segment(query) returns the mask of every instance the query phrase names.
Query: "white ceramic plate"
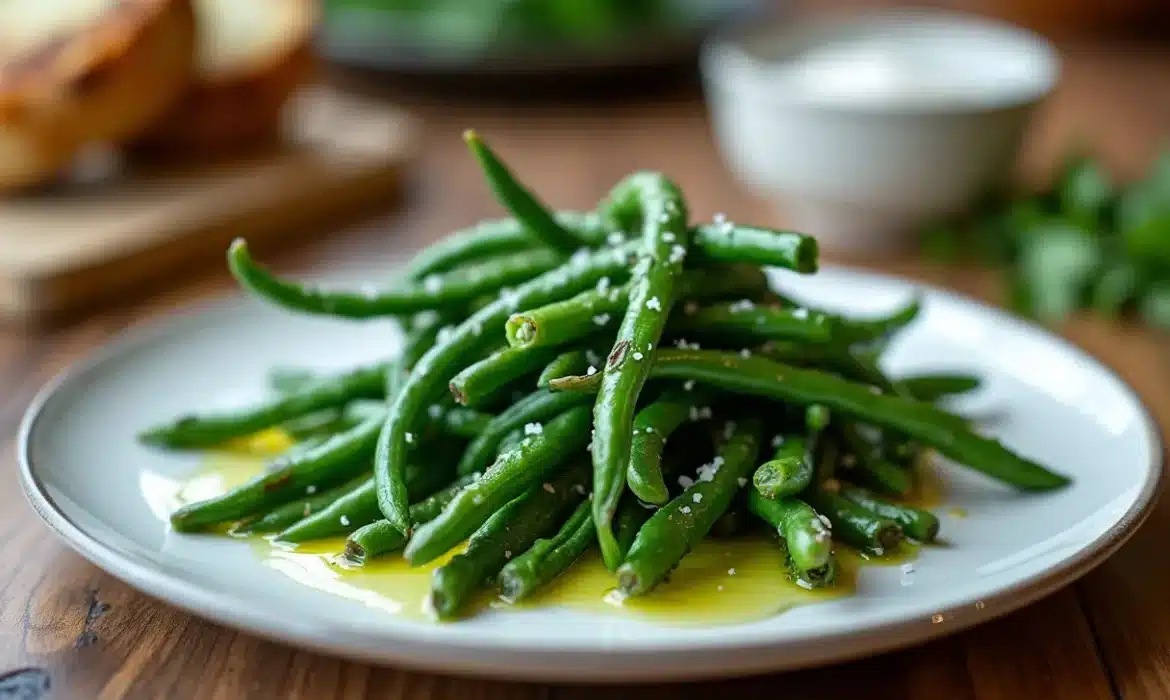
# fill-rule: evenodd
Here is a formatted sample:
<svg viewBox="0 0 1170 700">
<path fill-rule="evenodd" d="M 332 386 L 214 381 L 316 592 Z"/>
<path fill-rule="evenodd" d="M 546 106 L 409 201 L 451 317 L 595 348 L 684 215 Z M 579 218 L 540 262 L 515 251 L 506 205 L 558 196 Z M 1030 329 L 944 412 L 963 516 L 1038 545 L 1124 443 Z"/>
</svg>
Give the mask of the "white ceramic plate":
<svg viewBox="0 0 1170 700">
<path fill-rule="evenodd" d="M 398 341 L 393 331 L 380 324 L 361 325 L 288 315 L 248 299 L 221 303 L 129 334 L 53 381 L 36 400 L 24 420 L 19 448 L 24 486 L 37 513 L 69 544 L 95 564 L 143 591 L 204 617 L 271 638 L 344 656 L 448 672 L 520 678 L 597 681 L 692 678 L 789 669 L 866 655 L 951 633 L 1023 606 L 1084 574 L 1121 545 L 1149 512 L 1161 473 L 1161 450 L 1153 424 L 1133 393 L 1108 370 L 1061 340 L 991 309 L 940 291 L 927 289 L 924 317 L 891 350 L 888 368 L 897 373 L 945 369 L 972 371 L 987 377 L 985 388 L 964 401 L 963 410 L 995 417 L 988 428 L 1013 448 L 1076 478 L 1073 486 L 1053 494 L 1020 495 L 955 466 L 943 468 L 948 495 L 943 524 L 949 547 L 926 549 L 917 562 L 912 586 L 903 586 L 898 567 L 863 569 L 857 594 L 747 624 L 680 629 L 609 615 L 602 616 L 564 609 L 492 610 L 466 621 L 440 625 L 406 620 L 298 584 L 257 560 L 249 546 L 225 539 L 175 535 L 142 495 L 144 484 L 181 478 L 195 468 L 197 458 L 164 454 L 138 446 L 134 433 L 157 419 L 218 402 L 253 397 L 262 390 L 265 369 L 278 363 L 341 367 L 377 357 Z M 907 282 L 841 269 L 827 269 L 794 289 L 822 304 L 864 314 L 886 310 L 904 300 L 911 287 Z M 951 507 L 969 511 L 966 518 L 945 517 Z"/>
</svg>

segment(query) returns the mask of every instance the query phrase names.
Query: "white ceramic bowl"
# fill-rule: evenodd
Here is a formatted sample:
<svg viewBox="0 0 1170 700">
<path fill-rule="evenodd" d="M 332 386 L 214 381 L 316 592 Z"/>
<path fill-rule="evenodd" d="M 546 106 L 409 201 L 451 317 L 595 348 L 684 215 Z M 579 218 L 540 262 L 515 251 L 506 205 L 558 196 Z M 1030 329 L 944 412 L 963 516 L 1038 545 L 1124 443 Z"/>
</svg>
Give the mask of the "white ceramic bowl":
<svg viewBox="0 0 1170 700">
<path fill-rule="evenodd" d="M 932 219 L 960 213 L 1011 167 L 1031 112 L 1057 83 L 1060 61 L 1051 46 L 1040 37 L 1008 25 L 957 14 L 931 11 L 896 11 L 795 26 L 764 24 L 716 37 L 704 48 L 703 71 L 716 137 L 730 165 L 749 185 L 778 200 L 787 224 L 820 237 L 829 247 L 875 250 L 911 240 L 910 234 Z"/>
</svg>

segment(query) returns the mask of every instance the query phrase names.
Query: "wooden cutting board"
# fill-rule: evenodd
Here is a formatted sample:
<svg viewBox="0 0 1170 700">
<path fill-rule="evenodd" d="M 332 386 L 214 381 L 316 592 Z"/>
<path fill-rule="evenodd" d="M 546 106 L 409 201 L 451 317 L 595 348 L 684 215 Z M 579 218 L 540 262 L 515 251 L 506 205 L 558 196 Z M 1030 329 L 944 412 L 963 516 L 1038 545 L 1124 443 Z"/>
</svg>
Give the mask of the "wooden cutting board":
<svg viewBox="0 0 1170 700">
<path fill-rule="evenodd" d="M 66 181 L 39 192 L 0 198 L 0 317 L 42 321 L 134 292 L 134 287 L 162 279 L 202 261 L 221 260 L 227 244 L 240 235 L 259 249 L 278 241 L 283 244 L 338 224 L 341 219 L 393 204 L 414 144 L 410 118 L 393 107 L 340 94 L 325 88 L 312 88 L 289 105 L 285 144 L 257 154 L 219 163 L 128 165 L 109 153 L 87 154 Z"/>
</svg>

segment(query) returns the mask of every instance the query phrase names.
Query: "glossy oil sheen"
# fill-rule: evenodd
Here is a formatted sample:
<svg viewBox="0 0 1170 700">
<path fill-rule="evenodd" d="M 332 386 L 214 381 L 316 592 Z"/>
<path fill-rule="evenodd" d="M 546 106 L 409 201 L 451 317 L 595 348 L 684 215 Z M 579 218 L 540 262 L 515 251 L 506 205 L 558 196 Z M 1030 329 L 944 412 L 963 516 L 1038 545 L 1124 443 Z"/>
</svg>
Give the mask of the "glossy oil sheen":
<svg viewBox="0 0 1170 700">
<path fill-rule="evenodd" d="M 468 615 L 488 607 L 530 609 L 555 605 L 595 613 L 622 615 L 668 625 L 716 625 L 748 622 L 776 615 L 797 606 L 813 604 L 853 594 L 862 566 L 901 564 L 916 559 L 920 547 L 907 543 L 896 552 L 878 558 L 838 547 L 839 572 L 833 586 L 811 591 L 792 582 L 785 574 L 783 554 L 773 538 L 757 535 L 725 539 L 707 538 L 688 555 L 667 581 L 645 596 L 625 598 L 614 587 L 615 580 L 594 550 L 585 554 L 570 570 L 530 598 L 511 606 L 486 592 L 468 610 Z M 357 567 L 338 555 L 344 548 L 344 537 L 286 547 L 274 542 L 272 537 L 247 538 L 263 564 L 304 585 L 324 593 L 357 601 L 377 610 L 410 619 L 430 620 L 427 604 L 432 572 L 462 549 L 458 547 L 436 561 L 413 568 L 400 556 L 390 555 Z M 172 495 L 176 505 L 215 496 L 245 481 L 263 470 L 264 458 L 278 453 L 289 445 L 279 434 L 266 433 L 218 452 Z M 926 508 L 942 503 L 941 486 L 932 466 L 921 466 L 915 492 L 906 500 Z M 158 501 L 162 494 L 147 494 Z"/>
</svg>

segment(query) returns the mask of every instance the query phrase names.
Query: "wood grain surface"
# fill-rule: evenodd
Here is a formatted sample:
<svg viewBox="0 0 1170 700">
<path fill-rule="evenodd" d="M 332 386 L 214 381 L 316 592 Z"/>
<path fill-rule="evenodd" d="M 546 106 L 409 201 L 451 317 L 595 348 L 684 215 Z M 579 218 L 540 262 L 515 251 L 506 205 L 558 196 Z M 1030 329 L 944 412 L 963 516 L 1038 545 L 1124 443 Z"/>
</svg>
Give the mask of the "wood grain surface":
<svg viewBox="0 0 1170 700">
<path fill-rule="evenodd" d="M 19 493 L 10 444 L 0 454 L 0 675 L 0 698 L 243 698 L 571 700 L 605 696 L 640 700 L 704 698 L 897 698 L 901 700 L 1160 699 L 1170 697 L 1170 568 L 1164 542 L 1170 527 L 1170 501 L 1163 504 L 1129 545 L 1084 580 L 999 621 L 919 647 L 819 670 L 700 684 L 599 688 L 484 682 L 355 664 L 269 642 L 200 620 L 137 593 L 69 551 L 37 520 Z M 306 251 L 272 260 L 279 269 L 294 272 L 398 257 L 457 227 L 498 211 L 457 137 L 462 127 L 475 125 L 557 206 L 587 207 L 618 177 L 634 167 L 662 169 L 678 177 L 700 218 L 721 210 L 739 220 L 778 221 L 770 207 L 747 196 L 721 164 L 701 105 L 692 95 L 637 103 L 551 107 L 414 105 L 426 127 L 424 153 L 405 212 L 337 236 Z M 1068 48 L 1065 85 L 1045 111 L 1025 154 L 1024 172 L 1038 174 L 1073 137 L 1091 137 L 1113 165 L 1131 173 L 1143 166 L 1170 127 L 1170 51 L 1084 46 Z M 31 396 L 50 376 L 124 328 L 228 287 L 227 273 L 219 270 L 147 299 L 132 299 L 55 330 L 0 329 L 0 439 L 10 443 Z M 1079 319 L 1065 329 L 1070 338 L 1110 365 L 1138 390 L 1166 433 L 1170 430 L 1170 345 L 1148 332 Z M 989 277 L 978 271 L 937 269 L 908 260 L 852 261 L 994 299 Z"/>
</svg>

